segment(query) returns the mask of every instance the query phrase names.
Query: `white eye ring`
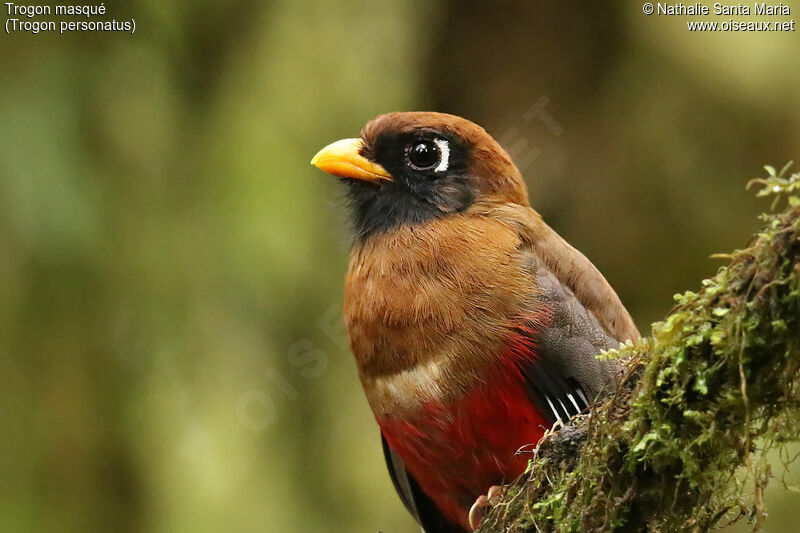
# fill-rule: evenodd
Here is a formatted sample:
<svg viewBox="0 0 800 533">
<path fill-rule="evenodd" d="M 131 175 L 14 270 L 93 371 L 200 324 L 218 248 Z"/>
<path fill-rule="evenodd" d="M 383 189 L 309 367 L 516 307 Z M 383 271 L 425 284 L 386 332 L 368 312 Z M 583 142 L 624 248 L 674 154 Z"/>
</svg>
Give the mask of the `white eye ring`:
<svg viewBox="0 0 800 533">
<path fill-rule="evenodd" d="M 441 139 L 434 139 L 434 143 L 436 144 L 440 151 L 441 155 L 441 159 L 439 163 L 435 168 L 434 171 L 439 172 L 443 172 L 447 170 L 449 165 L 449 157 L 450 153 L 449 144 L 447 140 Z"/>
</svg>

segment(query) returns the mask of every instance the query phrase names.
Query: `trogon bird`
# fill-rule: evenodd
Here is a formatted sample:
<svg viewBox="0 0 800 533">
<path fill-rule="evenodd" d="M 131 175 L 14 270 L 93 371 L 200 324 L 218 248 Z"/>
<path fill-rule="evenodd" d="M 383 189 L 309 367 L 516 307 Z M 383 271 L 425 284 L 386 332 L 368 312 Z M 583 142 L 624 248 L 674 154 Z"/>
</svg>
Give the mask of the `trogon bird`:
<svg viewBox="0 0 800 533">
<path fill-rule="evenodd" d="M 354 232 L 344 296 L 344 317 L 362 385 L 380 429 L 391 480 L 407 508 L 427 533 L 471 532 L 476 520 L 470 520 L 470 508 L 490 487 L 511 482 L 525 471 L 529 456 L 514 453 L 526 445 L 535 445 L 549 428 L 586 410 L 599 396 L 612 392 L 621 372 L 618 363 L 596 358 L 601 351 L 640 337 L 635 324 L 609 283 L 592 263 L 551 229 L 530 205 L 526 185 L 508 154 L 484 129 L 461 117 L 433 112 L 403 112 L 380 115 L 366 125 L 358 138 L 340 140 L 320 150 L 311 163 L 343 181 Z"/>
</svg>

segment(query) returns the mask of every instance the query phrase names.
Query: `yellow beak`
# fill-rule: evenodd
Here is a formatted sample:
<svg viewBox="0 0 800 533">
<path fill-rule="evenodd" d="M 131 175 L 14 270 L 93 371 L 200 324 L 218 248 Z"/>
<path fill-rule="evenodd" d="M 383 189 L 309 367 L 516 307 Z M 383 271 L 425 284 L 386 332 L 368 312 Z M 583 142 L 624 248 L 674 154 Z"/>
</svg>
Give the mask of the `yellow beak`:
<svg viewBox="0 0 800 533">
<path fill-rule="evenodd" d="M 377 182 L 381 180 L 393 181 L 391 175 L 381 166 L 363 157 L 360 153 L 363 147 L 363 141 L 357 138 L 340 140 L 329 145 L 318 152 L 311 161 L 311 164 L 326 172 L 339 177 L 355 179 L 371 182 Z"/>
</svg>

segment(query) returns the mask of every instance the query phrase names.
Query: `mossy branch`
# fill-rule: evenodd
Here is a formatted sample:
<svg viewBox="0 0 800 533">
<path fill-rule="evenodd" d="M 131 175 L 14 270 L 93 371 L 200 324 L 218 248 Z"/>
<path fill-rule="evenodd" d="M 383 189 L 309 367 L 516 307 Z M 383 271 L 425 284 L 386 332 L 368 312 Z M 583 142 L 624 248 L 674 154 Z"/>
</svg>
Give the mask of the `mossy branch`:
<svg viewBox="0 0 800 533">
<path fill-rule="evenodd" d="M 763 492 L 771 473 L 764 454 L 800 438 L 800 262 L 800 173 L 788 178 L 767 166 L 769 177 L 752 182 L 761 186 L 758 196 L 774 196 L 773 214 L 763 215 L 765 225 L 746 248 L 722 257 L 730 261 L 714 278 L 703 281 L 701 290 L 676 296 L 677 305 L 664 322 L 654 323 L 651 336 L 605 356 L 628 358 L 629 370 L 616 395 L 564 429 L 542 440 L 523 481 L 509 490 L 482 523 L 480 532 L 519 532 L 704 531 L 745 517 L 757 528 L 764 517 Z M 775 214 L 775 208 L 785 201 L 786 208 Z"/>
</svg>

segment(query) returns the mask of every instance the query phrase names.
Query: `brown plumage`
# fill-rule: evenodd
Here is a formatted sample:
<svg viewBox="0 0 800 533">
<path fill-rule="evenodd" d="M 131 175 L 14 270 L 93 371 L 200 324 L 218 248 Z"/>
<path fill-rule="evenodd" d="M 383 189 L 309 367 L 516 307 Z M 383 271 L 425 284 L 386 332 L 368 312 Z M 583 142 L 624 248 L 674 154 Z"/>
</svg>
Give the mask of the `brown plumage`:
<svg viewBox="0 0 800 533">
<path fill-rule="evenodd" d="M 428 532 L 468 530 L 467 512 L 472 502 L 492 485 L 510 481 L 522 472 L 527 458 L 514 457 L 514 450 L 526 444 L 535 444 L 547 425 L 578 412 L 613 383 L 616 366 L 593 358 L 599 351 L 640 335 L 613 289 L 592 263 L 555 233 L 529 205 L 526 186 L 507 153 L 481 127 L 454 115 L 426 113 L 387 113 L 368 123 L 358 139 L 321 151 L 314 163 L 348 182 L 356 231 L 345 288 L 345 319 L 364 390 L 382 430 L 390 472 L 402 499 Z"/>
</svg>

